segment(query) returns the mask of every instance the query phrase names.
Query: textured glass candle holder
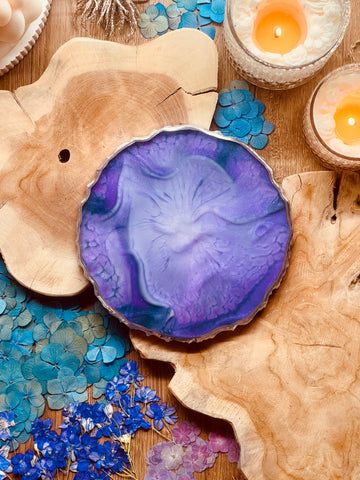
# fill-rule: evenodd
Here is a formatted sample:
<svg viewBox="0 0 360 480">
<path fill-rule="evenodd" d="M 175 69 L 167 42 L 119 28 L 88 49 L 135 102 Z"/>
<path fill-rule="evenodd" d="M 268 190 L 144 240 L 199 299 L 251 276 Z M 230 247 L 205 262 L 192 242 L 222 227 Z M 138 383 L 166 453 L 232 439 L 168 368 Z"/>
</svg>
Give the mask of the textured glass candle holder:
<svg viewBox="0 0 360 480">
<path fill-rule="evenodd" d="M 227 0 L 224 22 L 224 34 L 225 44 L 232 63 L 234 67 L 240 74 L 243 78 L 256 85 L 268 89 L 278 90 L 294 88 L 305 83 L 313 77 L 326 63 L 338 47 L 342 41 L 348 24 L 350 19 L 351 0 L 341 0 L 342 12 L 338 24 L 333 27 L 338 29 L 334 42 L 321 55 L 307 63 L 303 63 L 298 65 L 280 65 L 266 61 L 258 56 L 245 45 L 238 35 L 235 28 L 233 14 L 234 10 L 233 6 L 241 0 Z"/>
<path fill-rule="evenodd" d="M 358 82 L 356 89 L 360 89 L 360 64 L 351 64 L 339 68 L 330 73 L 322 80 L 319 83 L 313 92 L 306 106 L 303 119 L 303 129 L 305 138 L 309 146 L 319 159 L 326 167 L 337 170 L 360 170 L 360 154 L 351 155 L 343 154 L 336 150 L 329 143 L 319 131 L 318 124 L 316 120 L 316 110 L 321 106 L 322 98 L 328 97 L 330 98 L 340 94 L 338 85 L 343 84 L 346 89 L 354 80 Z"/>
</svg>

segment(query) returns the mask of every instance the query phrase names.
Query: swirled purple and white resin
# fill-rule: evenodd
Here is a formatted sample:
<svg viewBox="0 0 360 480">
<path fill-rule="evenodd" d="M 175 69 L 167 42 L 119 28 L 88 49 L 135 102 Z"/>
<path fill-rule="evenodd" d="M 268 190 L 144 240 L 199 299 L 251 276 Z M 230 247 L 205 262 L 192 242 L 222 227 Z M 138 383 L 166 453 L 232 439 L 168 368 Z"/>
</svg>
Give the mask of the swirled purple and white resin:
<svg viewBox="0 0 360 480">
<path fill-rule="evenodd" d="M 267 168 L 249 151 L 237 142 L 195 129 L 181 129 L 176 131 L 163 131 L 149 140 L 136 142 L 121 151 L 105 166 L 83 206 L 80 230 L 80 245 L 82 261 L 100 299 L 121 317 L 125 317 L 127 324 L 169 338 L 188 341 L 206 338 L 235 325 L 248 323 L 259 308 L 263 307 L 270 293 L 279 282 L 286 266 L 291 234 L 286 203 L 273 182 Z"/>
</svg>

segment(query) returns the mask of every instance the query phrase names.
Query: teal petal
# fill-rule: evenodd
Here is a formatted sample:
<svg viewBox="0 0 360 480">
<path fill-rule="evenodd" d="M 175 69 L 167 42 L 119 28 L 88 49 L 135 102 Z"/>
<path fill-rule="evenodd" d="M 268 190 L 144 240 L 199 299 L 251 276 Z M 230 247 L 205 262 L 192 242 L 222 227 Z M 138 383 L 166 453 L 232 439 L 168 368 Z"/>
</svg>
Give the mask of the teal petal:
<svg viewBox="0 0 360 480">
<path fill-rule="evenodd" d="M 249 86 L 248 84 L 245 80 L 235 79 L 237 80 L 233 80 L 230 84 L 230 90 L 249 90 Z"/>
<path fill-rule="evenodd" d="M 197 29 L 198 26 L 197 19 L 196 15 L 192 12 L 186 12 L 181 16 L 181 20 L 179 26 L 179 28 L 193 28 Z"/>
<path fill-rule="evenodd" d="M 102 356 L 104 363 L 110 363 L 114 361 L 116 357 L 117 353 L 117 351 L 115 347 L 113 347 L 105 345 L 101 349 Z"/>
<path fill-rule="evenodd" d="M 261 134 L 258 135 L 251 138 L 250 143 L 251 146 L 256 149 L 262 149 L 267 145 L 268 139 L 267 135 L 261 133 Z"/>
<path fill-rule="evenodd" d="M 32 315 L 28 309 L 25 309 L 17 318 L 18 324 L 19 326 L 24 327 L 28 325 L 31 321 L 32 319 Z"/>
<path fill-rule="evenodd" d="M 0 298 L 0 314 L 4 313 L 5 309 L 6 309 L 7 305 L 6 301 L 4 299 Z"/>
</svg>

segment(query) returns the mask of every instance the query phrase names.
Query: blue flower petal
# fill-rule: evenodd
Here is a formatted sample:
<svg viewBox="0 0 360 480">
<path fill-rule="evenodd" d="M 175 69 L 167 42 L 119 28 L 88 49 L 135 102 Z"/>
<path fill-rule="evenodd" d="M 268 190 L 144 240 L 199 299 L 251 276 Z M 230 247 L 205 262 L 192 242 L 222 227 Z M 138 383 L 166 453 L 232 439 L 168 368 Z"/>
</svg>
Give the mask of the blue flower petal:
<svg viewBox="0 0 360 480">
<path fill-rule="evenodd" d="M 224 14 L 217 14 L 213 12 L 212 12 L 210 16 L 210 17 L 215 23 L 219 23 L 219 24 L 223 22 L 224 20 Z"/>
<path fill-rule="evenodd" d="M 263 127 L 263 121 L 262 119 L 257 117 L 258 118 L 249 119 L 249 124 L 250 122 L 251 128 L 250 133 L 254 136 L 255 136 L 259 135 L 262 131 Z"/>
<path fill-rule="evenodd" d="M 219 97 L 218 101 L 221 106 L 229 106 L 233 104 L 232 93 L 230 92 L 219 93 Z"/>
<path fill-rule="evenodd" d="M 211 4 L 200 4 L 202 5 L 198 6 L 199 13 L 202 17 L 211 18 L 212 12 Z"/>
<path fill-rule="evenodd" d="M 217 126 L 221 128 L 227 127 L 230 123 L 230 120 L 227 120 L 224 115 L 224 110 L 226 110 L 220 107 L 222 106 L 217 106 L 214 116 L 214 120 Z"/>
<path fill-rule="evenodd" d="M 7 306 L 7 304 L 5 300 L 1 298 L 0 299 L 0 314 L 2 314 L 5 310 Z"/>
<path fill-rule="evenodd" d="M 249 90 L 249 86 L 247 82 L 245 80 L 235 79 L 230 84 L 230 89 L 231 91 L 236 90 L 241 90 L 239 91 L 245 90 Z"/>
<path fill-rule="evenodd" d="M 244 118 L 251 119 L 255 119 L 258 115 L 258 110 L 259 108 L 257 103 L 253 102 L 251 102 L 250 104 L 249 102 L 250 108 L 250 109 L 245 115 L 244 113 Z"/>
<path fill-rule="evenodd" d="M 225 107 L 221 110 L 223 110 L 223 115 L 226 120 L 230 122 L 236 118 L 240 117 L 242 115 L 237 115 L 235 105 L 230 105 L 232 106 Z"/>
<path fill-rule="evenodd" d="M 166 8 L 163 4 L 159 3 L 158 2 L 155 6 L 157 7 L 158 11 L 158 15 L 165 16 L 167 15 Z"/>
<path fill-rule="evenodd" d="M 179 28 L 193 28 L 197 29 L 198 26 L 197 19 L 196 15 L 192 12 L 185 12 L 181 17 L 181 22 L 180 20 Z"/>
<path fill-rule="evenodd" d="M 248 112 L 249 112 L 251 108 L 251 104 L 247 101 L 242 101 L 236 104 L 235 105 L 235 113 L 238 118 L 239 118 L 242 116 L 244 116 L 245 117 Z"/>
<path fill-rule="evenodd" d="M 249 144 L 249 141 L 251 137 L 251 135 L 246 135 L 243 137 L 239 137 L 238 139 L 243 142 L 247 144 Z"/>
<path fill-rule="evenodd" d="M 256 99 L 255 101 L 254 99 L 254 104 L 255 102 L 258 106 L 258 115 L 262 115 L 264 113 L 265 109 L 265 105 L 261 101 Z"/>
<path fill-rule="evenodd" d="M 251 124 L 247 120 L 240 118 L 241 119 L 236 119 L 231 123 L 231 127 L 237 137 L 242 137 L 250 133 L 251 128 Z"/>
<path fill-rule="evenodd" d="M 207 25 L 209 26 L 200 27 L 199 30 L 207 35 L 213 40 L 214 40 L 216 33 L 216 28 L 211 25 Z"/>
<path fill-rule="evenodd" d="M 200 27 L 203 26 L 207 25 L 211 23 L 211 19 L 208 17 L 203 17 L 203 16 L 199 14 L 198 17 L 198 19 Z"/>
<path fill-rule="evenodd" d="M 177 0 L 178 7 L 182 7 L 186 9 L 188 11 L 194 11 L 196 7 L 197 3 L 197 1 L 195 0 Z M 193 26 L 192 28 L 194 28 Z"/>
<path fill-rule="evenodd" d="M 274 129 L 274 125 L 270 122 L 266 121 L 264 121 L 263 126 L 262 133 L 268 135 L 272 133 Z"/>
<path fill-rule="evenodd" d="M 225 9 L 225 0 L 212 0 L 211 8 L 212 12 L 216 14 L 220 14 L 224 15 Z"/>
<path fill-rule="evenodd" d="M 261 134 L 252 137 L 250 141 L 250 144 L 253 148 L 261 150 L 262 149 L 265 147 L 268 141 L 268 139 L 267 135 L 261 133 Z"/>
</svg>

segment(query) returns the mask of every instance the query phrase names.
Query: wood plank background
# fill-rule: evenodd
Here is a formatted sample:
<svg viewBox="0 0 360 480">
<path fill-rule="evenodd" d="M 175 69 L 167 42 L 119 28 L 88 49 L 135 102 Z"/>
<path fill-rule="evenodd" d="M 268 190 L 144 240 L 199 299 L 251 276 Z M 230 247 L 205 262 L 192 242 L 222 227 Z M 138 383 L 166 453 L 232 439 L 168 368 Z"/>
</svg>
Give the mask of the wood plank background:
<svg viewBox="0 0 360 480">
<path fill-rule="evenodd" d="M 360 23 L 360 0 L 352 0 L 352 18 L 343 43 L 322 71 L 307 84 L 292 90 L 277 92 L 251 87 L 251 92 L 266 104 L 265 119 L 275 124 L 275 131 L 269 138 L 269 143 L 261 154 L 273 169 L 275 178 L 279 182 L 286 176 L 294 173 L 324 169 L 306 145 L 301 128 L 302 115 L 306 103 L 318 81 L 326 74 L 335 68 L 350 62 L 349 49 L 360 37 L 359 29 Z M 0 89 L 14 90 L 18 87 L 32 83 L 38 79 L 47 66 L 51 57 L 64 42 L 76 36 L 83 36 L 101 39 L 108 39 L 101 28 L 95 25 L 82 26 L 76 14 L 76 0 L 53 0 L 51 11 L 43 33 L 31 51 L 20 64 L 0 79 Z M 202 427 L 204 433 L 214 430 L 231 433 L 230 427 L 223 422 L 208 418 L 183 408 L 168 391 L 167 385 L 172 375 L 171 366 L 141 360 L 134 351 L 130 357 L 139 361 L 141 371 L 147 376 L 146 383 L 158 391 L 162 399 L 177 407 L 180 418 L 196 422 Z M 219 52 L 219 89 L 228 87 L 231 81 L 239 77 L 232 67 L 225 51 L 222 36 L 222 26 L 217 26 L 216 42 Z M 134 458 L 139 479 L 143 478 L 146 472 L 145 455 L 153 443 L 157 443 L 161 439 L 153 437 L 150 432 L 138 435 L 134 443 Z M 230 465 L 223 455 L 217 462 L 214 468 L 194 477 L 199 479 L 214 480 L 229 480 L 243 478 L 234 464 Z M 127 29 L 114 35 L 110 40 L 124 42 L 128 33 Z M 134 37 L 129 40 L 128 44 L 139 44 L 146 41 L 137 30 Z M 140 11 L 144 11 L 151 1 L 138 4 Z M 360 62 L 360 49 L 354 53 L 356 60 Z M 53 412 L 45 412 L 56 420 L 57 415 Z M 181 56 L 181 50 L 173 54 Z M 0 112 L 0 116 L 6 115 L 6 112 Z"/>
</svg>

